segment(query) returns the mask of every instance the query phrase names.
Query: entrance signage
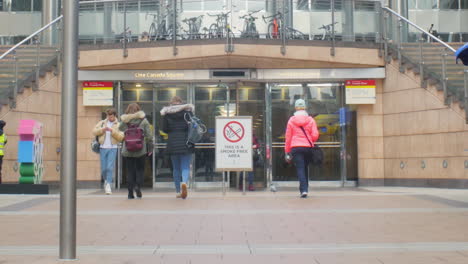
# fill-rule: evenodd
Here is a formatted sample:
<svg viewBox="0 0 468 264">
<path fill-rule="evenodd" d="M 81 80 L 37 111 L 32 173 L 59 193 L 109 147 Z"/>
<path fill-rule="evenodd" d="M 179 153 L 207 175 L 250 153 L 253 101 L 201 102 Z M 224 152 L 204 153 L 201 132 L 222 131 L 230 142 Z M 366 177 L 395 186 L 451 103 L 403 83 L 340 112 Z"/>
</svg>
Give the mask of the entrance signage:
<svg viewBox="0 0 468 264">
<path fill-rule="evenodd" d="M 234 117 L 216 117 L 216 147 L 215 152 L 216 162 L 216 171 L 253 171 L 252 146 L 252 116 L 236 116 Z"/>
<path fill-rule="evenodd" d="M 85 81 L 83 84 L 83 106 L 113 106 L 113 82 L 102 82 Z"/>
<path fill-rule="evenodd" d="M 376 87 L 375 80 L 348 80 L 345 82 L 346 94 L 346 104 L 376 104 Z"/>
</svg>

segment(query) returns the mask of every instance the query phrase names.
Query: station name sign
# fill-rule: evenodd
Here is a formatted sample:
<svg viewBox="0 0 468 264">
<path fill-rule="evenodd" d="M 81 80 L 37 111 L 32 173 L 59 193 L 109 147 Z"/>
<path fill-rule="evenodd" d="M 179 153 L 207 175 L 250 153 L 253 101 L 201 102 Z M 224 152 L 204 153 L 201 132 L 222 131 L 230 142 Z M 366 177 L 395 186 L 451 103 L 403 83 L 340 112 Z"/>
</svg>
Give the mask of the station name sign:
<svg viewBox="0 0 468 264">
<path fill-rule="evenodd" d="M 135 79 L 182 79 L 185 77 L 185 73 L 181 72 L 135 72 L 134 75 Z"/>
</svg>

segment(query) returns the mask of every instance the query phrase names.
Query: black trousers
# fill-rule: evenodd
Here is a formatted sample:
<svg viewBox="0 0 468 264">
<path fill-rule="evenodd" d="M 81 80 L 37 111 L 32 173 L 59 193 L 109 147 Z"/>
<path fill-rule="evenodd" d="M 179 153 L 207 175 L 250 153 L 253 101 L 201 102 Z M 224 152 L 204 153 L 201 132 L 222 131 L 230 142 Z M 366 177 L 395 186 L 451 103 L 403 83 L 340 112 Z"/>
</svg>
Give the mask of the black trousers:
<svg viewBox="0 0 468 264">
<path fill-rule="evenodd" d="M 0 184 L 2 184 L 2 169 L 3 157 L 5 156 L 1 155 L 3 156 L 0 156 Z"/>
<path fill-rule="evenodd" d="M 127 187 L 129 192 L 133 192 L 134 189 L 140 189 L 143 184 L 144 174 L 144 169 L 146 158 L 145 154 L 144 156 L 138 157 L 126 157 L 127 177 L 126 175 L 127 181 Z"/>
</svg>

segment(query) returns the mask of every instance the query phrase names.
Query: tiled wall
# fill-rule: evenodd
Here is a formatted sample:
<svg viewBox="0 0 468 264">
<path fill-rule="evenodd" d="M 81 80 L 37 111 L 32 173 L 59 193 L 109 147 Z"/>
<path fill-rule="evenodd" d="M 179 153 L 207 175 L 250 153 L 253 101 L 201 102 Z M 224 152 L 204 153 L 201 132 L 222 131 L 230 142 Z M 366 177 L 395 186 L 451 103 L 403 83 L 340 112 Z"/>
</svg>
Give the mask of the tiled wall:
<svg viewBox="0 0 468 264">
<path fill-rule="evenodd" d="M 463 188 L 468 188 L 468 171 L 465 167 L 465 161 L 468 161 L 468 127 L 465 123 L 464 113 L 456 103 L 446 107 L 443 103 L 443 94 L 432 85 L 425 88 L 420 87 L 419 76 L 409 70 L 400 74 L 397 63 L 393 62 L 386 67 L 387 76 L 383 84 L 383 94 L 377 94 L 383 97 L 373 108 L 373 112 L 369 110 L 369 106 L 359 106 L 358 111 L 359 115 L 358 122 L 359 174 L 361 182 L 369 185 L 378 183 L 388 185 L 424 186 Z M 380 181 L 365 181 L 376 177 Z M 382 104 L 382 112 L 375 110 L 380 108 L 379 102 Z M 369 127 L 375 127 L 376 131 L 370 131 Z M 383 144 L 382 148 L 380 139 L 383 138 Z M 377 128 L 382 123 L 381 130 Z M 444 169 L 444 160 L 447 165 Z"/>
</svg>

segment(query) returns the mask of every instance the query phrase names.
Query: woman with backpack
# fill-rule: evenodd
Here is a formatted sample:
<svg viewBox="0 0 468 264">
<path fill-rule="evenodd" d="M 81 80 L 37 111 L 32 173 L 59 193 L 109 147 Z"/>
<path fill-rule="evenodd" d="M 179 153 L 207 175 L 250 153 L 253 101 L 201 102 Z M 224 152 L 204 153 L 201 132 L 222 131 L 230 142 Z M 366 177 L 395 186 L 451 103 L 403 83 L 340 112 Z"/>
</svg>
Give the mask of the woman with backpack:
<svg viewBox="0 0 468 264">
<path fill-rule="evenodd" d="M 301 198 L 307 198 L 308 192 L 308 165 L 312 159 L 312 148 L 314 147 L 314 143 L 318 140 L 319 134 L 315 120 L 305 111 L 306 107 L 304 99 L 298 99 L 295 103 L 295 108 L 296 112 L 294 114 L 289 120 L 287 124 L 285 139 L 285 156 L 288 161 L 292 160 L 295 166 L 298 179 L 300 184 L 299 189 Z"/>
<path fill-rule="evenodd" d="M 127 106 L 125 114 L 121 116 L 121 122 L 119 129 L 125 133 L 124 142 L 122 150 L 122 155 L 125 159 L 127 170 L 127 177 L 128 199 L 134 199 L 134 191 L 136 192 L 137 198 L 142 198 L 141 188 L 143 184 L 144 168 L 147 154 L 152 152 L 152 150 L 147 148 L 152 145 L 152 134 L 149 122 L 145 117 L 145 114 L 137 103 L 133 103 Z"/>
<path fill-rule="evenodd" d="M 188 126 L 187 119 L 193 116 L 194 106 L 191 104 L 183 104 L 182 99 L 176 95 L 171 101 L 170 106 L 164 107 L 160 112 L 163 117 L 163 122 L 162 131 L 168 134 L 168 140 L 165 154 L 170 155 L 173 169 L 173 178 L 177 194 L 176 197 L 185 199 L 187 196 L 187 184 L 189 179 L 191 158 L 194 148 L 193 144 L 188 143 Z"/>
</svg>

